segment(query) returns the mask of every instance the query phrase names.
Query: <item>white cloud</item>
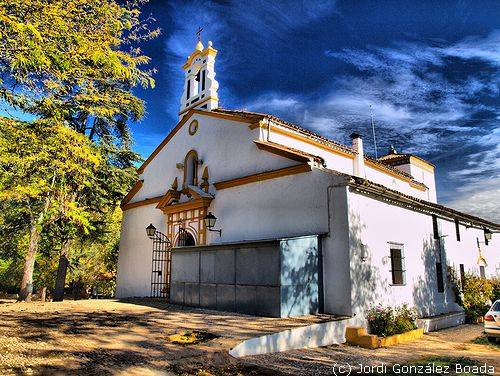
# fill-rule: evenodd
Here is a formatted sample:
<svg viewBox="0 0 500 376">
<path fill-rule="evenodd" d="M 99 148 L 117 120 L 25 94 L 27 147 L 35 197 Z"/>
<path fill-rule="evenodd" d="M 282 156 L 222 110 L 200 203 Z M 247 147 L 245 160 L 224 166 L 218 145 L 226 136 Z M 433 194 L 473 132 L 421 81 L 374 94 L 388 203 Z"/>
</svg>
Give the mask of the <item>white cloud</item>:
<svg viewBox="0 0 500 376">
<path fill-rule="evenodd" d="M 488 219 L 496 223 L 500 223 L 500 177 L 488 178 L 482 179 L 464 186 L 459 189 L 459 193 L 457 197 L 445 202 L 445 204 L 457 210 L 465 212 L 484 218 Z"/>
<path fill-rule="evenodd" d="M 245 108 L 252 110 L 257 110 L 265 108 L 267 112 L 274 112 L 281 113 L 291 111 L 295 111 L 299 110 L 303 108 L 302 103 L 300 100 L 292 96 L 281 95 L 274 93 L 268 93 L 261 95 L 254 100 L 246 103 Z"/>
<path fill-rule="evenodd" d="M 287 93 L 273 92 L 248 103 L 250 109 L 266 112 L 271 112 L 340 141 L 347 142 L 347 135 L 355 129 L 366 135 L 365 143 L 369 152 L 371 143 L 369 105 L 373 106 L 379 143 L 382 149 L 393 143 L 397 149 L 437 160 L 440 178 L 454 183 L 443 184 L 449 188 L 441 196 L 445 197 L 445 203 L 460 210 L 474 214 L 496 221 L 500 221 L 500 178 L 492 178 L 500 175 L 500 129 L 496 123 L 500 117 L 498 98 L 500 90 L 500 30 L 484 38 L 470 37 L 450 45 L 431 46 L 420 42 L 397 43 L 392 47 L 369 47 L 365 50 L 347 49 L 340 51 L 327 51 L 326 55 L 353 65 L 358 69 L 359 73 L 334 78 L 320 101 Z M 473 68 L 466 72 L 457 72 L 454 64 L 457 59 Z M 477 60 L 489 65 L 490 70 L 477 69 Z"/>
<path fill-rule="evenodd" d="M 253 0 L 250 10 L 248 2 L 240 1 L 230 2 L 220 7 L 226 17 L 228 17 L 232 20 L 237 20 L 239 24 L 243 26 L 248 33 L 263 36 L 261 43 L 273 44 L 277 41 L 281 41 L 286 43 L 290 43 L 289 32 L 298 28 L 308 25 L 309 23 L 318 21 L 328 16 L 337 11 L 336 5 L 336 1 L 328 0 L 304 0 L 300 1 L 292 0 L 283 0 L 279 1 L 265 0 Z"/>
<path fill-rule="evenodd" d="M 452 56 L 464 59 L 477 59 L 485 61 L 495 65 L 500 65 L 500 30 L 495 30 L 490 35 L 485 38 L 474 36 L 470 36 L 459 42 L 446 48 L 440 49 L 438 52 L 448 56 Z"/>
</svg>

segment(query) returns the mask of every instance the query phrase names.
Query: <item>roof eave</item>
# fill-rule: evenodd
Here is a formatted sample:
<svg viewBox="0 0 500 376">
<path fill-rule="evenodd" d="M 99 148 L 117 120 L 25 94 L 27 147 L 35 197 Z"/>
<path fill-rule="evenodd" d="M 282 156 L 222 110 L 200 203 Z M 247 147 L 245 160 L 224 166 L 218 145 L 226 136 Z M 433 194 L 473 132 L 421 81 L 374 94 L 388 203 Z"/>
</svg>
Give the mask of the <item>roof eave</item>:
<svg viewBox="0 0 500 376">
<path fill-rule="evenodd" d="M 480 228 L 488 228 L 500 231 L 500 224 L 495 223 L 469 214 L 463 213 L 457 210 L 438 204 L 434 203 L 410 196 L 362 178 L 347 175 L 346 184 L 355 189 L 361 192 L 368 193 L 372 193 L 403 204 L 410 206 L 414 209 L 423 212 L 439 215 L 448 219 L 458 219 Z"/>
</svg>

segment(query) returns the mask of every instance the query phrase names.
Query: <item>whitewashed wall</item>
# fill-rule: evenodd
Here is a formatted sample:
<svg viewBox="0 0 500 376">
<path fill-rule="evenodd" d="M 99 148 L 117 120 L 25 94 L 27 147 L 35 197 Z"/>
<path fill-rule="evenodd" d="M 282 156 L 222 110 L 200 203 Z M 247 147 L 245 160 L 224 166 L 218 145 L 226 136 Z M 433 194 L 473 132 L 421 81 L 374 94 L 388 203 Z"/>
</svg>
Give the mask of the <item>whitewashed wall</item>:
<svg viewBox="0 0 500 376">
<path fill-rule="evenodd" d="M 152 242 L 146 235 L 146 228 L 151 222 L 158 229 L 165 228 L 164 216 L 162 212 L 155 208 L 155 204 L 151 205 L 143 206 L 128 210 L 123 213 L 118 263 L 117 282 L 116 297 L 120 298 L 125 297 L 142 297 L 150 295 L 151 283 L 152 257 Z"/>
<path fill-rule="evenodd" d="M 222 236 L 209 232 L 208 243 L 214 243 L 265 239 L 329 233 L 323 238 L 324 288 L 326 312 L 362 316 L 367 307 L 378 303 L 395 305 L 405 303 L 418 306 L 422 314 L 441 313 L 457 309 L 450 290 L 443 294 L 438 293 L 435 281 L 435 257 L 429 250 L 432 239 L 432 220 L 430 216 L 404 209 L 352 192 L 344 186 L 339 185 L 341 178 L 326 171 L 315 169 L 309 172 L 230 188 L 214 192 L 216 196 L 209 209 L 218 217 L 217 228 L 222 228 Z M 293 165 L 297 162 L 258 150 L 252 141 L 258 138 L 263 129 L 250 130 L 246 124 L 196 114 L 191 118 L 199 120 L 199 130 L 193 137 L 188 134 L 188 122 L 149 164 L 143 173 L 144 185 L 132 202 L 162 195 L 167 191 L 176 175 L 182 185 L 182 172 L 174 164 L 181 162 L 188 151 L 194 148 L 209 170 L 211 183 Z M 145 227 L 151 222 L 162 232 L 166 231 L 163 213 L 152 204 L 125 211 L 122 226 L 117 282 L 117 297 L 148 296 L 150 291 L 152 243 L 145 234 Z M 440 220 L 445 245 L 445 255 L 450 265 L 465 264 L 467 269 L 478 273 L 476 235 L 482 240 L 482 230 L 461 228 L 462 242 L 456 242 L 453 222 Z M 295 140 L 277 135 L 273 140 L 324 157 L 330 168 L 352 175 L 352 160 Z M 391 241 L 403 244 L 407 271 L 405 286 L 391 286 L 389 247 Z M 486 270 L 489 276 L 494 275 L 500 267 L 498 238 L 488 246 L 481 245 L 488 263 Z M 393 178 L 367 167 L 367 176 L 387 186 L 401 184 Z M 367 244 L 369 259 L 363 263 L 359 256 L 359 243 Z"/>
<path fill-rule="evenodd" d="M 367 309 L 378 304 L 387 305 L 397 305 L 406 304 L 416 307 L 421 315 L 433 315 L 455 311 L 460 309 L 455 302 L 455 298 L 447 279 L 447 265 L 458 267 L 461 262 L 467 270 L 479 274 L 476 235 L 482 240 L 483 230 L 461 227 L 461 242 L 456 241 L 454 222 L 438 218 L 441 236 L 445 234 L 443 246 L 443 273 L 445 289 L 443 293 L 438 293 L 435 267 L 437 256 L 434 245 L 432 220 L 431 216 L 386 203 L 349 190 L 346 208 L 336 201 L 334 209 L 334 222 L 343 221 L 335 213 L 343 215 L 347 209 L 349 221 L 349 237 L 348 241 L 350 257 L 349 268 L 350 288 L 334 289 L 336 279 L 328 275 L 327 270 L 331 268 L 338 256 L 331 263 L 328 259 L 328 253 L 339 254 L 345 268 L 345 256 L 341 251 L 329 249 L 328 239 L 325 243 L 325 306 L 327 311 L 362 316 Z M 406 285 L 392 285 L 390 254 L 390 242 L 404 245 Z M 489 261 L 485 272 L 490 277 L 496 274 L 500 252 L 497 235 L 487 246 L 482 245 L 484 257 Z M 369 258 L 365 261 L 361 260 L 361 243 L 367 247 Z M 337 236 L 337 245 L 346 243 L 345 237 Z M 347 275 L 346 270 L 338 270 L 338 264 L 335 274 Z M 342 307 L 342 302 L 348 302 L 346 307 Z M 346 298 L 350 290 L 350 301 Z M 333 228 L 334 236 L 337 229 Z"/>
<path fill-rule="evenodd" d="M 435 176 L 434 172 L 431 172 L 413 164 L 411 164 L 410 170 L 410 174 L 418 181 L 423 183 L 429 188 L 425 195 L 422 198 L 431 202 L 437 202 L 437 194 L 435 180 Z"/>
<path fill-rule="evenodd" d="M 337 154 L 336 154 L 307 142 L 296 139 L 289 136 L 274 132 L 273 131 L 274 127 L 271 127 L 271 131 L 268 138 L 267 128 L 262 128 L 261 130 L 260 137 L 262 141 L 269 141 L 297 149 L 323 158 L 328 168 L 344 173 L 349 174 L 353 174 L 353 162 L 350 158 Z"/>
<path fill-rule="evenodd" d="M 437 195 L 435 181 L 435 174 L 423 168 L 412 163 L 394 166 L 395 169 L 402 171 L 413 176 L 414 179 L 426 185 L 429 188 L 418 197 L 426 200 L 432 202 L 437 202 Z"/>
<path fill-rule="evenodd" d="M 217 227 L 222 228 L 222 237 L 214 233 L 209 233 L 209 243 L 228 242 L 250 240 L 269 239 L 298 236 L 310 234 L 320 234 L 328 232 L 326 203 L 327 197 L 327 187 L 333 176 L 317 170 L 253 183 L 218 191 L 210 209 L 218 218 Z"/>
<path fill-rule="evenodd" d="M 350 247 L 351 256 L 350 267 L 352 286 L 351 296 L 354 314 L 362 315 L 364 310 L 379 303 L 385 305 L 400 305 L 405 303 L 416 307 L 422 315 L 438 314 L 457 310 L 452 292 L 448 288 L 445 277 L 445 293 L 438 293 L 437 289 L 435 265 L 438 257 L 434 247 L 432 217 L 380 201 L 351 191 L 349 195 Z M 406 270 L 406 285 L 392 285 L 390 254 L 390 242 L 402 244 L 404 248 L 404 262 Z M 361 243 L 366 245 L 369 256 L 364 263 L 360 256 Z M 444 277 L 447 266 L 443 265 Z"/>
<path fill-rule="evenodd" d="M 204 115 L 194 114 L 163 148 L 159 153 L 146 167 L 142 175 L 144 182 L 142 188 L 130 202 L 133 202 L 162 195 L 169 189 L 175 177 L 178 177 L 179 187 L 183 181 L 183 170 L 176 168 L 176 163 L 183 163 L 186 155 L 192 149 L 196 150 L 199 158 L 203 161 L 203 165 L 199 169 L 199 179 L 205 166 L 208 166 L 210 183 L 231 179 L 261 172 L 285 167 L 297 164 L 295 161 L 259 150 L 252 140 L 258 139 L 258 129 L 251 130 L 247 124 Z M 188 131 L 188 127 L 192 120 L 198 120 L 199 126 L 197 133 L 191 136 Z"/>
<path fill-rule="evenodd" d="M 444 237 L 443 239 L 444 245 L 447 251 L 447 255 L 449 264 L 455 267 L 458 273 L 460 264 L 463 264 L 466 272 L 470 272 L 479 275 L 480 272 L 478 262 L 479 252 L 477 246 L 477 238 L 480 242 L 484 242 L 484 233 L 482 229 L 474 228 L 468 228 L 464 225 L 460 223 L 460 241 L 457 240 L 454 222 L 448 221 L 440 220 L 441 232 Z M 500 278 L 500 234 L 494 233 L 492 239 L 487 246 L 483 243 L 479 243 L 482 251 L 482 255 L 488 263 L 485 267 L 486 276 L 489 278 L 493 277 Z"/>
<path fill-rule="evenodd" d="M 454 298 L 446 279 L 446 264 L 452 265 L 465 264 L 467 269 L 478 274 L 476 236 L 482 240 L 483 230 L 461 227 L 461 242 L 456 241 L 454 222 L 439 219 L 442 235 L 449 235 L 444 237 L 444 273 L 445 293 L 437 293 L 435 266 L 435 254 L 432 250 L 433 238 L 432 217 L 370 198 L 354 192 L 340 184 L 341 177 L 316 169 L 310 172 L 273 179 L 218 191 L 210 209 L 219 217 L 217 227 L 222 229 L 222 237 L 214 233 L 209 233 L 209 243 L 215 243 L 288 237 L 309 234 L 327 234 L 323 238 L 323 273 L 325 305 L 325 312 L 363 317 L 365 310 L 377 304 L 398 305 L 405 303 L 417 307 L 422 315 L 445 313 L 459 309 L 454 303 Z M 124 213 L 117 282 L 117 296 L 148 296 L 150 291 L 151 259 L 152 244 L 145 234 L 145 227 L 151 222 L 161 230 L 165 225 L 162 213 L 153 204 L 128 210 Z M 406 269 L 406 286 L 391 286 L 390 242 L 403 244 Z M 494 238 L 489 246 L 482 245 L 484 257 L 489 261 L 486 270 L 489 276 L 495 274 L 499 259 L 498 239 Z M 369 258 L 364 262 L 360 259 L 360 243 L 367 245 Z"/>
<path fill-rule="evenodd" d="M 337 186 L 333 182 L 328 190 L 329 196 L 328 204 L 329 208 L 329 225 L 330 231 L 323 239 L 322 256 L 323 254 L 323 274 L 324 306 L 325 312 L 349 316 L 352 316 L 351 291 L 352 283 L 350 269 L 349 234 L 349 224 L 348 189 L 345 185 Z"/>
<path fill-rule="evenodd" d="M 271 126 L 270 134 L 266 128 L 261 128 L 260 135 L 260 139 L 264 141 L 270 141 L 300 150 L 322 157 L 325 161 L 327 168 L 347 174 L 353 175 L 353 161 L 351 158 L 331 152 L 325 149 L 283 134 L 276 132 L 277 126 Z M 372 181 L 390 188 L 415 197 L 427 200 L 435 194 L 424 191 L 411 187 L 408 182 L 380 171 L 366 164 L 365 169 L 365 177 Z M 430 181 L 431 177 L 426 177 L 427 181 Z"/>
</svg>

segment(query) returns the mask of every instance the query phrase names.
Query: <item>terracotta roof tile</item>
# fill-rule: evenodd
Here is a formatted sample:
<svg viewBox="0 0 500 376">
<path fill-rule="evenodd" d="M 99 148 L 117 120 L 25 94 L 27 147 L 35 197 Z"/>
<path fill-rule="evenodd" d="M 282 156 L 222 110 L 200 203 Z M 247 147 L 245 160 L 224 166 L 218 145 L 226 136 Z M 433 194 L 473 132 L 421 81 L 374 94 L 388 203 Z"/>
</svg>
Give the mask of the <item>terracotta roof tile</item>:
<svg viewBox="0 0 500 376">
<path fill-rule="evenodd" d="M 330 146 L 352 154 L 355 154 L 354 150 L 350 147 L 335 141 L 311 131 L 277 117 L 269 114 L 240 110 L 233 110 L 218 108 L 211 111 L 228 114 L 254 120 L 256 122 L 264 119 L 268 119 L 274 122 L 296 131 L 312 139 Z M 390 165 L 371 157 L 365 155 L 365 159 L 369 160 L 373 163 L 381 167 L 389 170 L 397 174 L 405 177 L 411 179 L 413 183 L 421 185 L 425 187 L 425 185 L 417 181 L 409 174 L 395 168 Z"/>
<path fill-rule="evenodd" d="M 382 163 L 387 165 L 394 166 L 405 164 L 409 163 L 411 157 L 415 158 L 429 165 L 434 167 L 434 165 L 433 164 L 418 156 L 406 153 L 390 153 L 388 154 L 378 158 L 377 160 Z"/>
<path fill-rule="evenodd" d="M 409 201 L 426 209 L 437 214 L 444 214 L 450 218 L 454 218 L 458 217 L 480 225 L 495 229 L 500 230 L 500 224 L 495 223 L 476 216 L 471 215 L 436 203 L 405 194 L 369 180 L 346 174 L 339 174 L 350 178 L 351 180 L 350 185 L 356 186 L 362 190 L 369 188 L 371 186 L 375 187 L 381 191 L 389 193 L 395 197 L 397 197 L 401 200 Z"/>
<path fill-rule="evenodd" d="M 319 163 L 324 166 L 325 164 L 324 159 L 319 156 L 315 155 L 290 147 L 276 143 L 272 142 L 264 141 L 260 141 L 254 140 L 254 143 L 260 148 L 271 150 L 281 151 L 289 155 L 294 155 L 298 157 L 300 161 L 305 161 L 310 160 Z"/>
<path fill-rule="evenodd" d="M 338 148 L 351 154 L 355 154 L 352 148 L 335 141 L 311 131 L 277 117 L 269 114 L 261 113 L 239 110 L 231 110 L 218 108 L 211 111 L 217 112 L 231 114 L 238 116 L 255 120 L 256 122 L 265 119 L 267 119 L 291 129 L 295 130 L 304 135 L 333 147 Z"/>
</svg>

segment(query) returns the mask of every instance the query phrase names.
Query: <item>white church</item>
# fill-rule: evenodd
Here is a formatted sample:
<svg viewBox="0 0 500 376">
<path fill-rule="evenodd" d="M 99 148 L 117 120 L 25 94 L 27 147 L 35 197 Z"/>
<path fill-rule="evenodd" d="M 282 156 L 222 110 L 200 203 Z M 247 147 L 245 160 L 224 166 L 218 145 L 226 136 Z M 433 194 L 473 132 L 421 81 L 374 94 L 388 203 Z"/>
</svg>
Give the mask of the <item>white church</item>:
<svg viewBox="0 0 500 376">
<path fill-rule="evenodd" d="M 140 179 L 124 199 L 116 297 L 162 297 L 181 305 L 276 317 L 297 316 L 321 312 L 362 318 L 367 309 L 377 305 L 400 305 L 405 303 L 416 308 L 422 317 L 460 311 L 448 278 L 450 267 L 462 278 L 467 271 L 486 277 L 500 277 L 500 225 L 438 204 L 434 176 L 435 166 L 418 156 L 392 151 L 377 159 L 364 155 L 362 136 L 352 133 L 352 145 L 345 145 L 268 114 L 219 108 L 215 70 L 216 49 L 200 41 L 183 66 L 185 77 L 178 122 L 138 170 Z"/>
</svg>

